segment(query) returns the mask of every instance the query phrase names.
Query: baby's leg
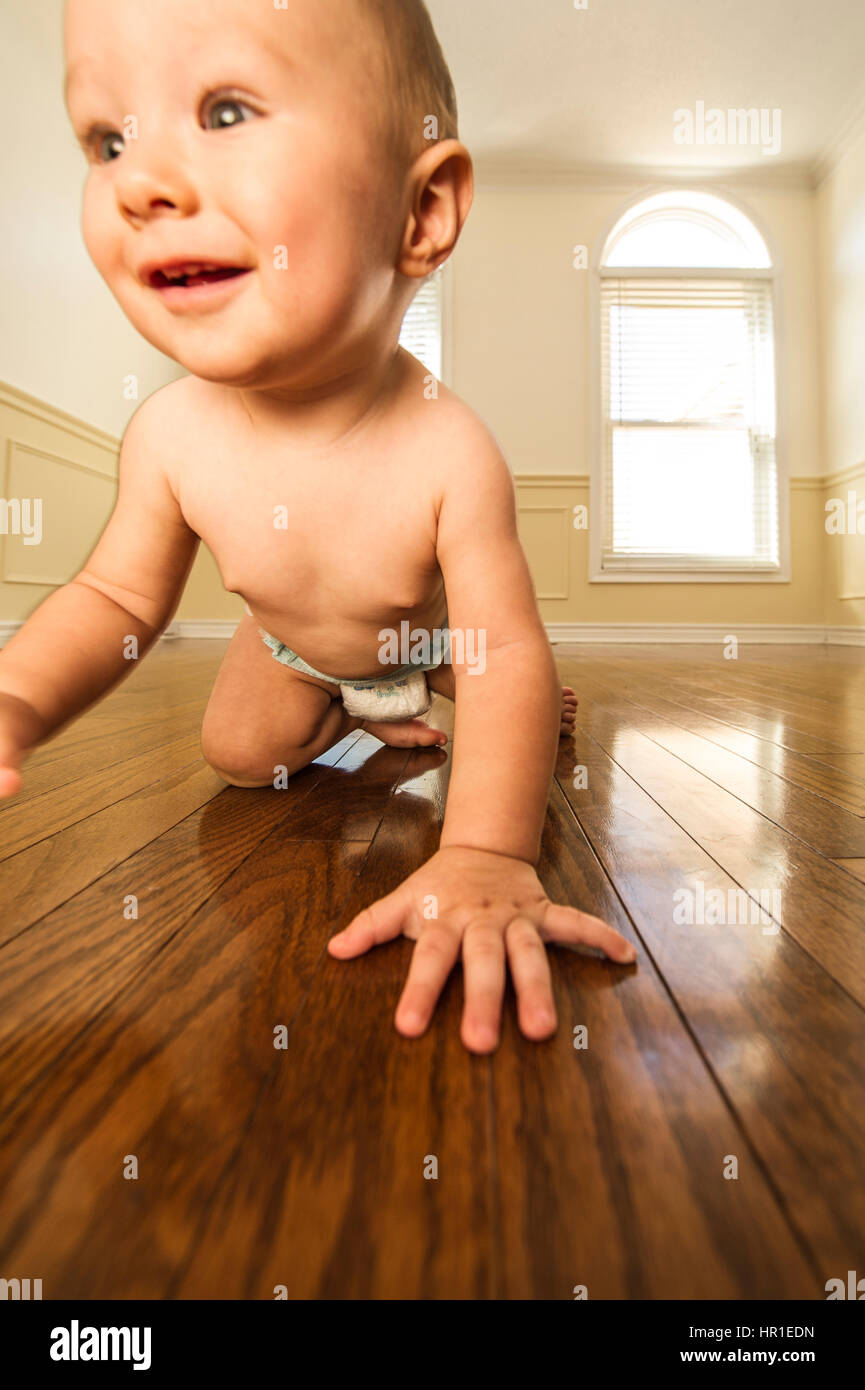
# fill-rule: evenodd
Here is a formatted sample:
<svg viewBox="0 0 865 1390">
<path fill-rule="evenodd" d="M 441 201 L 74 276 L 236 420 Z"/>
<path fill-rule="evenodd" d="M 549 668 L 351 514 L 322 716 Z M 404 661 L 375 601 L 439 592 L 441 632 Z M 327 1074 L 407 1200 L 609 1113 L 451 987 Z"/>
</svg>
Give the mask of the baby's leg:
<svg viewBox="0 0 865 1390">
<path fill-rule="evenodd" d="M 450 664 L 445 663 L 434 671 L 427 673 L 427 679 L 430 690 L 443 695 L 452 700 L 455 698 L 455 680 L 453 668 Z M 575 726 L 578 701 L 574 691 L 569 687 L 563 687 L 560 731 L 562 735 L 573 734 Z"/>
<path fill-rule="evenodd" d="M 242 788 L 272 786 L 277 768 L 286 768 L 289 775 L 305 767 L 355 729 L 362 728 L 396 747 L 434 746 L 443 736 L 419 720 L 385 725 L 345 714 L 338 685 L 303 674 L 276 661 L 261 638 L 256 621 L 246 614 L 235 633 L 218 674 L 203 721 L 201 749 L 206 760 L 223 779 Z"/>
<path fill-rule="evenodd" d="M 273 785 L 277 767 L 285 767 L 290 774 L 297 772 L 362 724 L 362 720 L 346 715 L 338 696 L 340 687 L 301 674 L 277 662 L 261 638 L 256 621 L 246 614 L 232 639 L 215 682 L 202 726 L 202 751 L 205 758 L 224 780 L 242 788 Z"/>
</svg>

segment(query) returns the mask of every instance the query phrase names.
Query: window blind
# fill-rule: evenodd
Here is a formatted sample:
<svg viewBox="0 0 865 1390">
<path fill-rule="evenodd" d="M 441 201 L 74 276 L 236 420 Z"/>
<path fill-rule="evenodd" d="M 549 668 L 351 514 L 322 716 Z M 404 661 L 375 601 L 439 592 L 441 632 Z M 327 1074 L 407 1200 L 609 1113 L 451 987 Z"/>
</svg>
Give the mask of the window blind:
<svg viewBox="0 0 865 1390">
<path fill-rule="evenodd" d="M 442 284 L 443 268 L 440 267 L 424 280 L 404 318 L 399 341 L 403 347 L 420 361 L 437 379 L 441 379 L 442 365 Z"/>
<path fill-rule="evenodd" d="M 779 526 L 775 442 L 775 387 L 771 281 L 762 278 L 648 277 L 633 275 L 601 278 L 603 426 L 602 451 L 603 570 L 671 569 L 768 570 L 778 569 Z"/>
</svg>

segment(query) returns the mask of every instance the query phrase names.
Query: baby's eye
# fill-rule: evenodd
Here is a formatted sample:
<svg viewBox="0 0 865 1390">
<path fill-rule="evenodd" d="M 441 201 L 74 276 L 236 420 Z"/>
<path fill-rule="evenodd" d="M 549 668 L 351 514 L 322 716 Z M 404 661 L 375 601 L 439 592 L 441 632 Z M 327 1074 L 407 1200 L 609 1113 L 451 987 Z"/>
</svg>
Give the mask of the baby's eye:
<svg viewBox="0 0 865 1390">
<path fill-rule="evenodd" d="M 102 128 L 94 127 L 81 138 L 80 143 L 86 155 L 92 155 L 98 163 L 114 162 L 115 158 L 123 152 L 124 146 L 123 137 L 118 132 Z M 112 156 L 110 152 L 112 141 L 119 142 Z"/>
<path fill-rule="evenodd" d="M 226 129 L 245 122 L 243 117 L 236 114 L 245 110 L 256 114 L 245 102 L 236 99 L 223 98 L 215 102 L 210 106 L 205 121 L 217 113 L 223 113 L 217 124 L 210 128 L 219 129 Z"/>
<path fill-rule="evenodd" d="M 122 153 L 124 147 L 123 138 L 118 132 L 105 132 L 97 137 L 96 146 L 100 159 L 104 162 L 112 162 L 114 156 L 107 152 L 112 148 L 110 142 L 114 141 L 119 142 L 119 148 L 116 149 L 116 155 Z"/>
</svg>

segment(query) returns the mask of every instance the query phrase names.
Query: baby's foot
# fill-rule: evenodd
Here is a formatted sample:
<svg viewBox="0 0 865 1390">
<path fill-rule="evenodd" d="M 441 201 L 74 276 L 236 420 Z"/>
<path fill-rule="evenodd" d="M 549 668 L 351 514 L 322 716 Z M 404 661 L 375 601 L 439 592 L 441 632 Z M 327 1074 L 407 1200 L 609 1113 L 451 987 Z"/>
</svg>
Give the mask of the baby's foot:
<svg viewBox="0 0 865 1390">
<path fill-rule="evenodd" d="M 430 727 L 423 720 L 415 718 L 402 721 L 380 721 L 364 720 L 361 726 L 366 732 L 371 733 L 384 743 L 392 747 L 405 748 L 429 746 L 440 746 L 448 742 L 445 732 Z"/>
<path fill-rule="evenodd" d="M 578 701 L 576 694 L 570 687 L 562 687 L 562 704 L 560 736 L 573 734 L 576 722 L 576 712 Z"/>
<path fill-rule="evenodd" d="M 389 746 L 402 747 L 440 746 L 447 743 L 447 736 L 441 731 L 432 728 L 420 719 L 411 719 L 397 722 L 365 720 L 362 725 L 363 730 L 371 733 Z M 578 699 L 571 687 L 563 687 L 560 732 L 560 736 L 572 734 L 575 728 Z"/>
</svg>

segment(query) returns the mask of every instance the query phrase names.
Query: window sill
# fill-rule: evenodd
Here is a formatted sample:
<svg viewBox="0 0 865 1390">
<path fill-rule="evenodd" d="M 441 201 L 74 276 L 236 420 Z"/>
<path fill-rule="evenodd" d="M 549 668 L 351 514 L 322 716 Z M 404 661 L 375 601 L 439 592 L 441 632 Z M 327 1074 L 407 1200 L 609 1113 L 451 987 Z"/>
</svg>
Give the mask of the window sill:
<svg viewBox="0 0 865 1390">
<path fill-rule="evenodd" d="M 652 583 L 657 584 L 680 583 L 737 583 L 742 584 L 791 583 L 791 573 L 780 567 L 769 570 L 734 569 L 714 570 L 701 569 L 685 570 L 678 568 L 673 569 L 660 566 L 652 569 L 644 568 L 629 570 L 608 570 L 590 573 L 589 583 Z"/>
</svg>

